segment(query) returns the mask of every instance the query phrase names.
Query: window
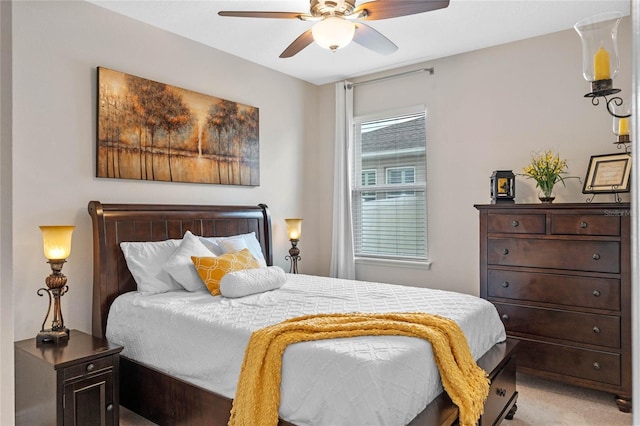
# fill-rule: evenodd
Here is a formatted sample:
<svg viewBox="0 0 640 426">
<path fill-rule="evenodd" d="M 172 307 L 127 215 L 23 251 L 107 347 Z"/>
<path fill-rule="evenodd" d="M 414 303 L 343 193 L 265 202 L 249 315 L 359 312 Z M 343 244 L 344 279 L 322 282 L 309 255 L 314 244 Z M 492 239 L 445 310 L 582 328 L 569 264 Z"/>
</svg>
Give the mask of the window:
<svg viewBox="0 0 640 426">
<path fill-rule="evenodd" d="M 352 207 L 355 253 L 356 257 L 370 257 L 403 260 L 427 261 L 426 216 L 426 114 L 424 110 L 414 110 L 408 113 L 395 114 L 391 113 L 380 116 L 358 117 L 354 119 L 353 179 L 352 184 Z"/>
<path fill-rule="evenodd" d="M 377 171 L 374 169 L 370 169 L 366 170 L 362 170 L 362 180 L 361 184 L 364 186 L 371 185 L 376 185 L 377 181 Z M 369 200 L 375 200 L 376 196 L 376 192 L 363 192 L 361 195 Z"/>
<path fill-rule="evenodd" d="M 415 167 L 390 167 L 386 169 L 386 184 L 411 184 L 415 183 Z M 405 191 L 401 192 L 387 193 L 387 197 L 395 197 L 407 195 L 414 195 L 414 191 Z"/>
</svg>

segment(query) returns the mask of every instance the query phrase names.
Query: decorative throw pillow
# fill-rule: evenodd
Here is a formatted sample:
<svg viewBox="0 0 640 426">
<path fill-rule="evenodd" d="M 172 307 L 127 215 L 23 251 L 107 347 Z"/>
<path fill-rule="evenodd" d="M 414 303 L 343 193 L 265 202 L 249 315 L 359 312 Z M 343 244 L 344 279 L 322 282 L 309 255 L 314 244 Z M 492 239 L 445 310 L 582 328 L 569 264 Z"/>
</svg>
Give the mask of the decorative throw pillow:
<svg viewBox="0 0 640 426">
<path fill-rule="evenodd" d="M 124 255 L 128 268 L 137 284 L 137 289 L 141 294 L 148 295 L 183 289 L 177 282 L 175 282 L 167 272 L 162 269 L 164 265 L 181 243 L 181 239 L 173 239 L 164 241 L 152 242 L 121 242 L 120 246 Z"/>
<path fill-rule="evenodd" d="M 185 289 L 192 292 L 204 289 L 204 285 L 197 272 L 191 259 L 191 256 L 202 257 L 210 257 L 215 256 L 211 251 L 207 249 L 197 236 L 193 235 L 190 231 L 187 231 L 184 236 L 179 246 L 166 262 L 163 268 L 171 277 Z"/>
<path fill-rule="evenodd" d="M 222 278 L 219 285 L 222 296 L 230 298 L 242 297 L 253 294 L 260 293 L 280 288 L 286 281 L 286 276 L 284 270 L 276 265 L 271 267 L 241 270 L 227 273 Z"/>
<path fill-rule="evenodd" d="M 244 249 L 238 252 L 227 253 L 217 257 L 200 257 L 192 256 L 191 258 L 199 276 L 204 283 L 211 294 L 215 296 L 221 294 L 219 286 L 221 278 L 227 273 L 239 270 L 246 269 L 258 268 L 260 263 L 253 257 L 248 249 Z"/>
<path fill-rule="evenodd" d="M 238 251 L 244 248 L 248 248 L 255 259 L 259 262 L 261 267 L 267 267 L 260 243 L 257 238 L 255 232 L 248 233 L 225 237 L 200 237 L 201 242 L 210 250 L 215 254 L 219 255 L 233 251 Z"/>
</svg>

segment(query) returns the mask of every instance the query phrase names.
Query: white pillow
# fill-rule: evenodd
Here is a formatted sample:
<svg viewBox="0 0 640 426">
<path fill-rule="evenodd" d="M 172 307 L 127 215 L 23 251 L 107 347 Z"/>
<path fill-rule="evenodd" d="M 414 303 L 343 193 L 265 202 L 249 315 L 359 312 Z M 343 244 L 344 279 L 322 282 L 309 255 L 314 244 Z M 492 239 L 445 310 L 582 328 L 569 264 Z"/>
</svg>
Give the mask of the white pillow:
<svg viewBox="0 0 640 426">
<path fill-rule="evenodd" d="M 233 251 L 238 251 L 244 248 L 248 248 L 253 257 L 258 261 L 261 267 L 265 267 L 267 266 L 265 258 L 262 251 L 262 247 L 256 237 L 255 232 L 245 234 L 241 234 L 227 237 L 200 237 L 201 242 L 216 255 L 221 255 Z M 229 248 L 229 250 L 225 250 L 223 243 Z M 244 240 L 244 245 L 242 244 L 241 240 Z M 241 247 L 238 249 L 235 247 Z"/>
<path fill-rule="evenodd" d="M 272 266 L 263 268 L 241 270 L 230 272 L 224 275 L 220 282 L 220 291 L 223 297 L 235 298 L 268 291 L 280 288 L 286 281 L 286 276 L 284 270 L 277 266 Z"/>
<path fill-rule="evenodd" d="M 128 268 L 137 284 L 138 291 L 142 294 L 147 295 L 183 289 L 180 285 L 171 278 L 168 273 L 163 270 L 163 266 L 180 244 L 181 239 L 173 239 L 164 241 L 152 242 L 124 242 L 120 243 Z"/>
<path fill-rule="evenodd" d="M 214 257 L 215 255 L 202 243 L 198 237 L 187 231 L 184 236 L 179 246 L 170 257 L 165 264 L 163 268 L 174 280 L 187 290 L 192 292 L 204 289 L 204 284 L 200 278 L 191 259 L 191 256 L 202 257 Z"/>
</svg>

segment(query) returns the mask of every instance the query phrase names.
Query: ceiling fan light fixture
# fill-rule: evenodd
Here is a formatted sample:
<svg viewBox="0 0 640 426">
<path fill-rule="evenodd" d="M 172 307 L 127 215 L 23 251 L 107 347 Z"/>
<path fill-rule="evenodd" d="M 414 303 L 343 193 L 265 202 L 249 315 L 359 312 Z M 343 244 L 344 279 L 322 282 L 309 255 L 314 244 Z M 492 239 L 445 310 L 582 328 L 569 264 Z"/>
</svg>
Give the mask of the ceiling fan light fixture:
<svg viewBox="0 0 640 426">
<path fill-rule="evenodd" d="M 338 16 L 329 16 L 318 22 L 312 27 L 312 34 L 316 43 L 322 47 L 334 51 L 344 47 L 350 43 L 354 36 L 356 27 L 354 23 Z"/>
</svg>

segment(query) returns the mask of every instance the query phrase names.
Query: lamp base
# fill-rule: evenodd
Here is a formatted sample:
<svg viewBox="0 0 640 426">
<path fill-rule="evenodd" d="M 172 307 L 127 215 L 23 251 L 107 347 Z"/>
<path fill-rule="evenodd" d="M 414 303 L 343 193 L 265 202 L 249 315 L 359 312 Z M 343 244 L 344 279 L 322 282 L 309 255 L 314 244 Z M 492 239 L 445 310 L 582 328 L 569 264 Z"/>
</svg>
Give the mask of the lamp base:
<svg viewBox="0 0 640 426">
<path fill-rule="evenodd" d="M 61 330 L 55 330 L 49 329 L 40 331 L 36 337 L 36 345 L 45 344 L 54 344 L 56 345 L 65 342 L 69 340 L 69 329 L 65 328 Z"/>
</svg>

